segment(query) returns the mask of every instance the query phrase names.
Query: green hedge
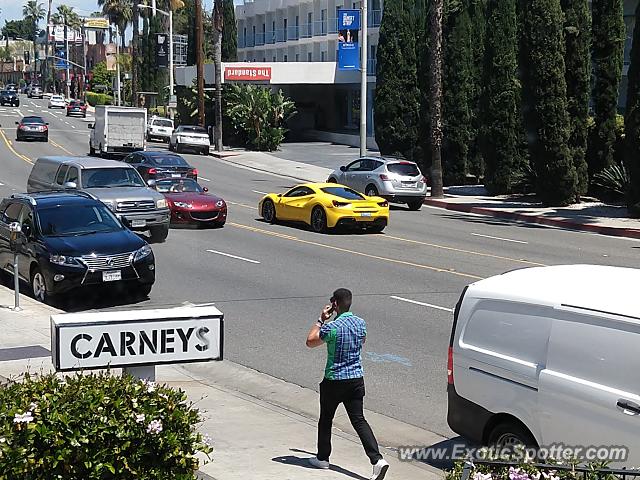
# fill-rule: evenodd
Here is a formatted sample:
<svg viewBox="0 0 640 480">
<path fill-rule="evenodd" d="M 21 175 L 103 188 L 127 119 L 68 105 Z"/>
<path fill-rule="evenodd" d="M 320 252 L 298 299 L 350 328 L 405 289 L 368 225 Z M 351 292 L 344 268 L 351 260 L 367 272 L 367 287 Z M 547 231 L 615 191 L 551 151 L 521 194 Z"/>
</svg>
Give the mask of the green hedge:
<svg viewBox="0 0 640 480">
<path fill-rule="evenodd" d="M 111 105 L 113 101 L 113 97 L 109 95 L 101 93 L 90 92 L 86 92 L 86 100 L 88 104 L 92 106 L 101 105 Z"/>
<path fill-rule="evenodd" d="M 22 381 L 0 386 L 0 477 L 11 479 L 87 480 L 91 479 L 112 480 L 196 480 L 195 472 L 199 466 L 198 453 L 208 457 L 212 450 L 205 438 L 196 431 L 196 425 L 201 421 L 199 413 L 188 400 L 184 391 L 106 372 L 97 374 L 78 374 L 62 379 L 53 374 L 38 376 L 25 375 Z"/>
</svg>

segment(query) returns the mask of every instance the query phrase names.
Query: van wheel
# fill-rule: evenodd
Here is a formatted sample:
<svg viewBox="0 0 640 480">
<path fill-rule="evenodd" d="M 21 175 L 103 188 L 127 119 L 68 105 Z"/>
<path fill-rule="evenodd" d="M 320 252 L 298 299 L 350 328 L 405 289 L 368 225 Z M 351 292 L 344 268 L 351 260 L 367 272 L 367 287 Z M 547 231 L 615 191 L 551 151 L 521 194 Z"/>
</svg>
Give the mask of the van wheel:
<svg viewBox="0 0 640 480">
<path fill-rule="evenodd" d="M 511 449 L 517 446 L 522 446 L 533 447 L 537 446 L 535 439 L 531 433 L 526 427 L 514 422 L 503 422 L 495 426 L 489 434 L 488 439 L 488 445 L 495 446 L 502 448 L 507 448 Z"/>
</svg>

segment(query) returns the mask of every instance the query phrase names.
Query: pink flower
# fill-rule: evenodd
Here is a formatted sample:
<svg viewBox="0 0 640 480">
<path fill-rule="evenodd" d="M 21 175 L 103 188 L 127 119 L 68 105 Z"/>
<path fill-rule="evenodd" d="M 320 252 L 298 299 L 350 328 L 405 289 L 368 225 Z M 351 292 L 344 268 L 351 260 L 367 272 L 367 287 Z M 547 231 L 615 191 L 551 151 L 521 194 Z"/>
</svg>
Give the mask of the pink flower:
<svg viewBox="0 0 640 480">
<path fill-rule="evenodd" d="M 151 421 L 148 425 L 147 429 L 147 433 L 154 434 L 159 434 L 163 429 L 163 428 L 161 420 L 156 419 Z"/>
</svg>

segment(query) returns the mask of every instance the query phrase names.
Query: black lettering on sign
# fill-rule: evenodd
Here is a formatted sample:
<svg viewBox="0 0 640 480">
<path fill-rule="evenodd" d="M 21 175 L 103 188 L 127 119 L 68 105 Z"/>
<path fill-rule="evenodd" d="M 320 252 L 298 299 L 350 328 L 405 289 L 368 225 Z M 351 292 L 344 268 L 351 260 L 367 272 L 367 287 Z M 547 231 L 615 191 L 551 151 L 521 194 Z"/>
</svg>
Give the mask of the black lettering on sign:
<svg viewBox="0 0 640 480">
<path fill-rule="evenodd" d="M 174 353 L 174 347 L 167 345 L 175 341 L 174 334 L 174 329 L 162 329 L 161 332 L 161 353 Z"/>
<path fill-rule="evenodd" d="M 122 331 L 120 334 L 120 356 L 125 356 L 126 352 L 130 355 L 135 356 L 136 354 L 135 350 L 132 346 L 135 342 L 136 337 L 133 332 L 126 331 Z"/>
<path fill-rule="evenodd" d="M 183 329 L 177 329 L 177 332 L 182 342 L 182 351 L 186 353 L 188 350 L 188 346 L 189 340 L 192 334 L 195 329 L 193 326 L 186 331 L 186 335 Z"/>
<path fill-rule="evenodd" d="M 197 345 L 196 344 L 196 349 L 201 352 L 204 351 L 208 350 L 209 346 L 209 340 L 206 336 L 206 335 L 209 331 L 208 327 L 200 327 L 196 332 L 196 336 L 201 343 Z"/>
<path fill-rule="evenodd" d="M 152 339 L 150 340 L 145 331 L 140 331 L 140 355 L 144 355 L 145 343 L 149 349 L 151 353 L 157 353 L 157 330 L 152 330 Z"/>
<path fill-rule="evenodd" d="M 72 340 L 71 345 L 71 351 L 74 357 L 81 359 L 85 359 L 91 356 L 91 351 L 89 350 L 81 354 L 78 349 L 78 345 L 77 345 L 80 340 L 85 340 L 90 341 L 92 340 L 92 336 L 88 334 L 80 334 L 75 336 Z"/>
<path fill-rule="evenodd" d="M 108 352 L 112 356 L 117 356 L 117 354 L 109 334 L 105 332 L 101 337 L 96 348 L 94 355 L 95 358 L 99 357 L 103 352 Z"/>
</svg>

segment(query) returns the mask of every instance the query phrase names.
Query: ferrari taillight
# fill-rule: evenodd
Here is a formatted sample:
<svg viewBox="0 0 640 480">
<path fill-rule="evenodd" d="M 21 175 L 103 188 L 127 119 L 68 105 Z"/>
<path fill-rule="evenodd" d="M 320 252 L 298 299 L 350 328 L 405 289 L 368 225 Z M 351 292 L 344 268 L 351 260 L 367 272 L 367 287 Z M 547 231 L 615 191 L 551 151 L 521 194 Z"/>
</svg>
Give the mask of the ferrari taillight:
<svg viewBox="0 0 640 480">
<path fill-rule="evenodd" d="M 334 201 L 332 202 L 334 207 L 344 207 L 349 205 L 349 202 L 341 202 L 336 200 L 332 200 Z"/>
</svg>

